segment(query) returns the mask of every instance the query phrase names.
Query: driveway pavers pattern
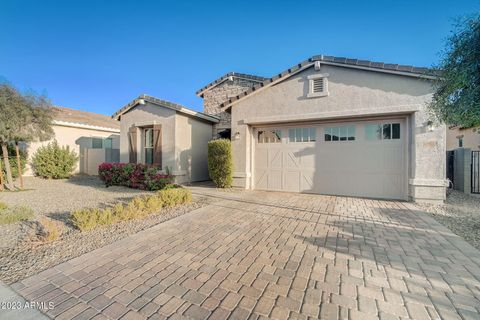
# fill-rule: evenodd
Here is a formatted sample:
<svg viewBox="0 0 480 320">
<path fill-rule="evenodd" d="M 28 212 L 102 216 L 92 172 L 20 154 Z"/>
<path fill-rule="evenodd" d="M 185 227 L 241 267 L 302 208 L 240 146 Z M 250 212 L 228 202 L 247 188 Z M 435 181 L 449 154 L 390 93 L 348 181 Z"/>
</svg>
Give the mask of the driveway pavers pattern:
<svg viewBox="0 0 480 320">
<path fill-rule="evenodd" d="M 14 289 L 30 301 L 54 301 L 55 309 L 45 311 L 48 316 L 63 319 L 163 319 L 167 318 L 214 319 L 384 319 L 480 319 L 480 252 L 409 203 L 314 195 L 265 192 L 223 192 L 212 189 L 196 187 L 193 192 L 214 197 L 218 200 L 212 204 L 57 266 L 13 285 Z"/>
</svg>

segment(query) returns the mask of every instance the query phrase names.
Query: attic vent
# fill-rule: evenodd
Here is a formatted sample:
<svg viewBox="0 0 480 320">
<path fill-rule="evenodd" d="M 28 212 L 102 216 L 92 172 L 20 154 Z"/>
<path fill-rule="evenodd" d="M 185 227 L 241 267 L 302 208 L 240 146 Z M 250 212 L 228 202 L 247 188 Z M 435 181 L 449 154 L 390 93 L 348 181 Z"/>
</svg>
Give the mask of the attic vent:
<svg viewBox="0 0 480 320">
<path fill-rule="evenodd" d="M 316 97 L 320 97 L 327 96 L 328 94 L 328 79 L 327 81 L 328 74 L 313 74 L 315 75 L 311 75 L 308 77 L 309 83 L 309 91 L 307 95 L 307 97 L 311 98 Z"/>
<path fill-rule="evenodd" d="M 319 78 L 317 79 L 313 79 L 313 93 L 322 93 L 324 90 L 324 78 Z"/>
</svg>

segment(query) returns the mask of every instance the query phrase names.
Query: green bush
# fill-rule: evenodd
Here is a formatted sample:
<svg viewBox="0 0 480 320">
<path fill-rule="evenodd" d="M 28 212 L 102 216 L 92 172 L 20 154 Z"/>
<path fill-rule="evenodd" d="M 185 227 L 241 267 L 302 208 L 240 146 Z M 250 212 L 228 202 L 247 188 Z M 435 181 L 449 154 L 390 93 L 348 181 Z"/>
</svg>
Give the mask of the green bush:
<svg viewBox="0 0 480 320">
<path fill-rule="evenodd" d="M 6 206 L 4 203 L 1 210 L 0 211 L 0 225 L 8 224 L 20 221 L 24 221 L 33 218 L 34 214 L 32 210 L 32 209 L 29 208 L 24 206 L 16 206 L 11 208 Z"/>
<path fill-rule="evenodd" d="M 45 178 L 54 179 L 62 179 L 70 177 L 76 166 L 78 159 L 76 152 L 70 149 L 69 146 L 59 146 L 57 142 L 53 141 L 47 145 L 39 148 L 32 158 L 32 164 L 35 175 Z"/>
<path fill-rule="evenodd" d="M 213 140 L 208 143 L 208 165 L 209 173 L 210 177 L 217 187 L 222 188 L 226 188 L 231 187 L 233 180 L 233 170 L 232 149 L 230 140 L 224 139 L 219 139 L 217 140 Z"/>
<path fill-rule="evenodd" d="M 189 190 L 181 188 L 170 189 L 161 190 L 152 195 L 142 196 L 136 197 L 126 204 L 119 203 L 112 207 L 103 209 L 97 208 L 86 208 L 74 211 L 71 215 L 70 219 L 74 226 L 82 231 L 89 230 L 102 225 L 109 225 L 114 223 L 143 217 L 156 212 L 162 208 L 188 203 L 192 200 L 192 196 Z"/>
<path fill-rule="evenodd" d="M 188 203 L 192 200 L 192 196 L 190 191 L 187 189 L 179 188 L 175 188 L 177 189 L 166 189 L 158 191 L 156 195 L 160 202 L 163 203 L 163 207 L 171 207 L 180 204 Z"/>
<path fill-rule="evenodd" d="M 8 152 L 9 161 L 11 169 L 12 177 L 16 179 L 19 175 L 18 170 L 16 153 L 15 146 L 14 144 L 8 144 L 7 148 Z M 19 151 L 20 157 L 21 168 L 22 172 L 26 172 L 25 171 L 27 160 L 27 153 L 20 149 Z M 2 163 L 2 170 L 4 174 L 5 177 L 6 174 L 6 169 L 5 164 L 2 156 L 0 160 Z"/>
</svg>

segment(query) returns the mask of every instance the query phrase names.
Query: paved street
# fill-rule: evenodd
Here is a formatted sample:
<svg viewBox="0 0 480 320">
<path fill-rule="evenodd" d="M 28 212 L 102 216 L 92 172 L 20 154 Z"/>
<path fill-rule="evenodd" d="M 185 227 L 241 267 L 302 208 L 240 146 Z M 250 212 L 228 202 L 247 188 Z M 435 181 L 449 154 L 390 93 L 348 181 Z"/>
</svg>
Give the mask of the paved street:
<svg viewBox="0 0 480 320">
<path fill-rule="evenodd" d="M 47 315 L 64 319 L 163 319 L 167 318 L 216 319 L 258 319 L 262 318 L 285 319 L 319 318 L 324 319 L 480 319 L 480 252 L 426 215 L 417 211 L 414 204 L 340 197 L 266 192 L 222 192 L 195 186 L 192 192 L 212 195 L 217 199 L 213 204 L 172 220 L 28 278 L 11 286 L 27 300 L 53 302 L 56 308 L 47 311 Z"/>
</svg>

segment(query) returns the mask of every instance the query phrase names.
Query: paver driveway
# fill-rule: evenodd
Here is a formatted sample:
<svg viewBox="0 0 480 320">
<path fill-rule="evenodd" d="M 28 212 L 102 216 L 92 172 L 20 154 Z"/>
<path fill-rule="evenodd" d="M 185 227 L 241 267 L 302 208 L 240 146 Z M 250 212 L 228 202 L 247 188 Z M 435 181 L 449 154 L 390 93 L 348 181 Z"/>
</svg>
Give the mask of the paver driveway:
<svg viewBox="0 0 480 320">
<path fill-rule="evenodd" d="M 53 301 L 56 307 L 46 313 L 50 316 L 68 319 L 111 318 L 186 318 L 239 319 L 276 318 L 367 319 L 379 317 L 383 319 L 480 319 L 480 253 L 429 217 L 416 210 L 414 205 L 407 203 L 323 196 L 262 192 L 222 192 L 196 187 L 193 192 L 209 193 L 217 199 L 213 204 L 67 262 L 13 285 L 15 289 L 27 299 L 37 301 Z"/>
</svg>

